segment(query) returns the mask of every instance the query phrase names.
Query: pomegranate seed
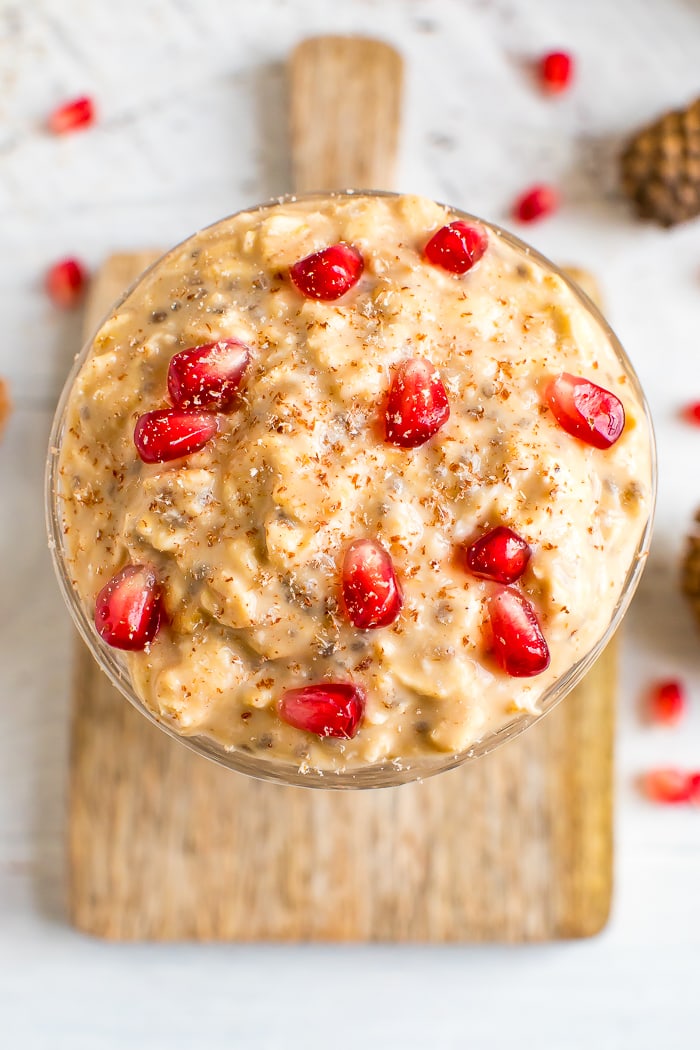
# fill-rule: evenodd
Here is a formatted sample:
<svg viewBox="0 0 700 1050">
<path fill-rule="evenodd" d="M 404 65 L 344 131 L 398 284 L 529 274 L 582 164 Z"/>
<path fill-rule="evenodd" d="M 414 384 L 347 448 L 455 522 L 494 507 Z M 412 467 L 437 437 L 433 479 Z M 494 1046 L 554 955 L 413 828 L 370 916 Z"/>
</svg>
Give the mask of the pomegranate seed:
<svg viewBox="0 0 700 1050">
<path fill-rule="evenodd" d="M 561 372 L 547 387 L 545 397 L 559 425 L 572 436 L 599 449 L 607 449 L 619 439 L 625 424 L 625 413 L 622 403 L 614 394 L 584 378 Z"/>
<path fill-rule="evenodd" d="M 151 565 L 127 565 L 101 589 L 96 599 L 94 622 L 100 637 L 113 647 L 125 650 L 143 650 L 157 634 L 161 619 L 161 593 L 156 574 Z"/>
<path fill-rule="evenodd" d="M 290 277 L 297 288 L 305 297 L 326 301 L 333 301 L 344 295 L 360 280 L 364 267 L 364 260 L 359 251 L 350 244 L 338 243 L 301 259 L 290 268 Z"/>
<path fill-rule="evenodd" d="M 686 694 L 682 683 L 676 680 L 668 680 L 657 684 L 651 691 L 649 704 L 651 717 L 655 722 L 667 725 L 676 725 L 684 715 L 686 706 Z"/>
<path fill-rule="evenodd" d="M 134 442 L 140 457 L 146 463 L 164 462 L 190 455 L 200 450 L 218 432 L 218 421 L 216 415 L 210 412 L 175 409 L 163 409 L 146 413 L 138 419 L 134 433 Z"/>
<path fill-rule="evenodd" d="M 232 407 L 250 360 L 249 348 L 237 339 L 224 339 L 217 342 L 189 348 L 174 355 L 170 362 L 167 381 L 169 393 L 173 403 L 179 407 L 198 406 L 225 412 Z"/>
<path fill-rule="evenodd" d="M 431 362 L 424 358 L 412 358 L 399 364 L 393 375 L 388 395 L 385 417 L 385 435 L 387 441 L 405 448 L 412 448 L 422 445 L 434 435 L 449 419 L 450 411 L 446 391 L 439 374 Z"/>
<path fill-rule="evenodd" d="M 531 555 L 531 549 L 527 542 L 512 530 L 504 526 L 498 526 L 483 535 L 466 549 L 466 559 L 468 567 L 475 576 L 506 584 L 511 584 L 520 578 L 524 573 Z"/>
<path fill-rule="evenodd" d="M 543 87 L 550 93 L 560 93 L 566 90 L 572 79 L 574 68 L 572 56 L 565 52 L 549 52 L 541 58 L 539 66 L 540 76 Z"/>
<path fill-rule="evenodd" d="M 70 101 L 56 108 L 51 114 L 48 121 L 49 129 L 54 133 L 59 135 L 90 126 L 95 120 L 95 107 L 91 98 L 84 96 Z"/>
<path fill-rule="evenodd" d="M 360 687 L 350 683 L 329 683 L 331 682 L 289 690 L 283 695 L 279 703 L 279 715 L 287 723 L 298 729 L 315 734 L 320 737 L 334 737 L 351 738 L 356 735 L 364 713 L 365 703 L 365 693 Z"/>
<path fill-rule="evenodd" d="M 529 677 L 541 673 L 548 667 L 550 660 L 549 650 L 541 630 L 535 610 L 531 602 L 513 588 L 504 588 L 491 596 L 489 604 L 490 619 L 496 660 L 504 671 L 514 677 Z"/>
<path fill-rule="evenodd" d="M 342 572 L 342 589 L 344 605 L 350 620 L 355 627 L 363 629 L 379 628 L 391 624 L 398 616 L 402 606 L 402 596 L 390 555 L 379 543 L 371 539 L 360 539 L 351 544 L 345 555 Z"/>
<path fill-rule="evenodd" d="M 694 787 L 693 782 L 694 776 L 683 771 L 671 768 L 663 768 L 648 772 L 643 779 L 643 788 L 648 798 L 655 802 L 666 804 L 673 804 L 687 802 L 693 798 Z"/>
<path fill-rule="evenodd" d="M 80 262 L 74 258 L 67 258 L 52 265 L 46 275 L 46 289 L 54 304 L 63 309 L 70 309 L 79 303 L 83 295 L 87 279 L 86 271 Z"/>
<path fill-rule="evenodd" d="M 700 772 L 694 772 L 690 774 L 690 800 L 695 803 L 700 803 Z"/>
<path fill-rule="evenodd" d="M 683 418 L 688 422 L 696 425 L 700 425 L 700 401 L 694 402 L 686 406 L 682 413 Z"/>
<path fill-rule="evenodd" d="M 530 189 L 516 200 L 513 209 L 513 215 L 516 220 L 526 223 L 536 221 L 554 212 L 559 204 L 558 195 L 554 189 L 546 185 L 538 185 Z"/>
<path fill-rule="evenodd" d="M 428 242 L 424 250 L 425 255 L 429 262 L 453 273 L 462 274 L 468 271 L 483 257 L 488 245 L 488 238 L 486 232 L 482 227 L 468 224 L 462 221 L 455 221 L 438 230 Z"/>
</svg>

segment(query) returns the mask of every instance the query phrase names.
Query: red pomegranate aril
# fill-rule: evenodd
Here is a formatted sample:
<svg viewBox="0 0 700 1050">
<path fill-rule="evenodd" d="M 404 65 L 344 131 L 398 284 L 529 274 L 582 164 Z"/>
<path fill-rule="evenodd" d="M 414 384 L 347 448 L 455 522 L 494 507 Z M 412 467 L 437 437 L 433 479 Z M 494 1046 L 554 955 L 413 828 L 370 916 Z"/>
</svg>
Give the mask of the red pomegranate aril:
<svg viewBox="0 0 700 1050">
<path fill-rule="evenodd" d="M 280 700 L 278 710 L 281 719 L 296 728 L 323 737 L 351 738 L 356 735 L 364 714 L 366 697 L 363 689 L 351 683 L 339 683 L 325 682 L 286 691 Z"/>
<path fill-rule="evenodd" d="M 533 604 L 515 589 L 507 587 L 500 590 L 490 597 L 489 610 L 495 657 L 501 668 L 512 677 L 531 677 L 544 671 L 550 663 L 550 655 Z"/>
<path fill-rule="evenodd" d="M 621 435 L 625 424 L 625 414 L 623 405 L 616 395 L 584 378 L 561 372 L 546 386 L 546 399 L 558 423 L 568 434 L 603 451 L 613 445 Z"/>
<path fill-rule="evenodd" d="M 46 275 L 46 289 L 49 296 L 55 305 L 63 309 L 69 309 L 77 305 L 82 298 L 86 286 L 87 276 L 85 269 L 81 263 L 75 258 L 67 258 L 57 262 L 51 266 Z"/>
<path fill-rule="evenodd" d="M 549 93 L 560 93 L 566 90 L 570 84 L 573 76 L 574 68 L 573 58 L 568 52 L 556 51 L 544 55 L 540 61 L 540 78 L 543 86 Z"/>
<path fill-rule="evenodd" d="M 142 651 L 155 637 L 160 626 L 161 616 L 161 591 L 155 571 L 151 566 L 130 564 L 120 571 L 102 588 L 96 599 L 94 620 L 97 631 L 101 638 L 115 649 Z"/>
<path fill-rule="evenodd" d="M 436 434 L 449 418 L 450 412 L 446 390 L 438 372 L 429 360 L 423 358 L 412 358 L 399 364 L 393 374 L 388 395 L 385 413 L 385 435 L 387 441 L 405 448 L 414 448 L 423 444 Z"/>
<path fill-rule="evenodd" d="M 693 797 L 694 788 L 692 775 L 684 771 L 672 768 L 663 768 L 649 771 L 643 778 L 644 792 L 650 800 L 664 804 L 673 804 L 689 802 Z"/>
<path fill-rule="evenodd" d="M 686 694 L 682 683 L 676 680 L 668 680 L 656 684 L 651 691 L 649 704 L 651 717 L 654 722 L 667 725 L 676 725 L 683 717 L 686 707 Z"/>
<path fill-rule="evenodd" d="M 442 227 L 434 234 L 425 247 L 424 253 L 429 262 L 455 274 L 463 274 L 472 268 L 483 256 L 488 246 L 488 238 L 486 232 L 482 227 L 468 224 L 459 220 Z"/>
<path fill-rule="evenodd" d="M 690 801 L 696 804 L 700 804 L 700 772 L 692 772 L 689 777 L 690 783 Z"/>
<path fill-rule="evenodd" d="M 387 626 L 397 618 L 402 607 L 402 596 L 390 555 L 377 541 L 370 539 L 360 539 L 351 544 L 345 554 L 342 570 L 342 592 L 344 605 L 349 619 L 355 627 L 362 629 L 373 629 Z"/>
<path fill-rule="evenodd" d="M 538 185 L 531 188 L 519 197 L 516 201 L 513 208 L 513 215 L 516 220 L 527 223 L 539 220 L 554 212 L 559 204 L 558 195 L 554 189 L 546 185 Z"/>
<path fill-rule="evenodd" d="M 137 421 L 134 433 L 134 442 L 140 457 L 146 463 L 164 462 L 184 457 L 199 451 L 214 437 L 218 430 L 217 416 L 210 412 L 179 409 L 175 408 L 151 411 L 141 416 Z"/>
<path fill-rule="evenodd" d="M 334 301 L 346 294 L 359 280 L 364 269 L 364 261 L 362 255 L 354 246 L 341 242 L 314 253 L 300 260 L 290 268 L 290 277 L 295 286 L 305 297 L 325 301 Z"/>
<path fill-rule="evenodd" d="M 479 577 L 505 584 L 511 584 L 520 578 L 524 573 L 531 556 L 531 549 L 525 540 L 512 530 L 504 526 L 497 526 L 480 537 L 466 549 L 466 559 L 468 567 L 473 574 Z"/>
<path fill-rule="evenodd" d="M 693 425 L 700 426 L 700 401 L 699 401 L 688 404 L 684 409 L 682 415 L 685 420 Z"/>
<path fill-rule="evenodd" d="M 52 132 L 59 135 L 89 127 L 95 120 L 95 108 L 92 99 L 85 95 L 63 104 L 55 109 L 51 114 L 48 121 L 48 126 Z"/>
<path fill-rule="evenodd" d="M 237 339 L 223 339 L 216 342 L 189 348 L 175 354 L 170 362 L 167 380 L 168 390 L 173 403 L 179 407 L 200 407 L 226 412 L 233 406 L 250 360 L 250 349 Z"/>
</svg>

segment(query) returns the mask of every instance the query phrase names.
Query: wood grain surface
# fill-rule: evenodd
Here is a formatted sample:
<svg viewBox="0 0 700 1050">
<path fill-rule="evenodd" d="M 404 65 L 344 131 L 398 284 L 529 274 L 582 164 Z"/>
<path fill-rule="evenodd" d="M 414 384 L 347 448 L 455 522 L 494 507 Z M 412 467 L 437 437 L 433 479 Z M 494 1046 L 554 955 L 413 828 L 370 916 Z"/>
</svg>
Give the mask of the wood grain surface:
<svg viewBox="0 0 700 1050">
<path fill-rule="evenodd" d="M 116 693 L 80 642 L 76 662 L 69 803 L 70 913 L 81 930 L 113 939 L 206 939 L 217 940 L 522 941 L 593 935 L 605 924 L 610 904 L 612 873 L 612 786 L 616 656 L 611 644 L 581 685 L 555 711 L 521 737 L 487 757 L 422 783 L 368 792 L 313 791 L 261 783 L 230 773 L 195 755 L 153 727 Z M 303 110 L 300 99 L 323 71 L 326 93 L 348 60 L 341 40 L 301 45 L 292 58 L 292 112 Z M 92 288 L 87 329 L 153 256 L 128 253 L 110 258 Z M 316 155 L 318 181 L 305 184 L 305 189 L 352 184 L 358 171 L 350 155 L 344 170 Z M 388 91 L 376 86 L 375 106 L 381 108 L 383 97 L 394 114 L 400 60 L 383 63 Z M 375 186 L 388 185 L 393 157 L 374 170 Z M 355 142 L 364 107 L 346 122 Z M 304 135 L 294 135 L 295 152 L 306 149 Z M 347 45 L 354 55 L 361 44 L 355 37 Z"/>
<path fill-rule="evenodd" d="M 400 56 L 389 44 L 363 37 L 324 36 L 304 40 L 293 52 L 289 63 L 290 123 L 294 187 L 297 192 L 345 188 L 374 189 L 392 187 L 399 139 L 403 64 Z"/>
</svg>

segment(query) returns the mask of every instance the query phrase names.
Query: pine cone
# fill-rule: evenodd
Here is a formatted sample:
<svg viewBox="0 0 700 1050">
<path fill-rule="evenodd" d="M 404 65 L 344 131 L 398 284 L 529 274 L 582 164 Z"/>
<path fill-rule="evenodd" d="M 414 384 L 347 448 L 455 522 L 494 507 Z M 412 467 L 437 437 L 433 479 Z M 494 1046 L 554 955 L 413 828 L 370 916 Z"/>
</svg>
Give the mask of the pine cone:
<svg viewBox="0 0 700 1050">
<path fill-rule="evenodd" d="M 700 509 L 695 516 L 695 529 L 688 538 L 686 551 L 682 566 L 682 588 L 690 603 L 697 622 L 700 626 Z"/>
<path fill-rule="evenodd" d="M 684 109 L 671 112 L 639 131 L 627 144 L 621 158 L 621 176 L 623 190 L 635 204 L 639 215 L 668 226 L 690 219 L 700 214 L 700 97 Z"/>
</svg>

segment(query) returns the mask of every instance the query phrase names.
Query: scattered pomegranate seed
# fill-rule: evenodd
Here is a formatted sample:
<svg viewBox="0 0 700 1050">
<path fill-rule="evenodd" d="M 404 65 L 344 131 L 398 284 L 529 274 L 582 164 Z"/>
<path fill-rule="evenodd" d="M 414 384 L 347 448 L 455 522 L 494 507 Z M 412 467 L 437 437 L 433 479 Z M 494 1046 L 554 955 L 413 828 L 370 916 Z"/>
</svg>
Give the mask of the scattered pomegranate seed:
<svg viewBox="0 0 700 1050">
<path fill-rule="evenodd" d="M 684 803 L 694 798 L 694 774 L 671 768 L 663 768 L 650 771 L 643 777 L 643 789 L 648 798 L 655 802 L 666 804 Z"/>
<path fill-rule="evenodd" d="M 250 362 L 249 348 L 237 339 L 223 339 L 217 342 L 189 348 L 175 354 L 170 362 L 167 380 L 169 393 L 173 403 L 179 407 L 197 406 L 225 412 L 233 406 L 245 372 Z"/>
<path fill-rule="evenodd" d="M 524 573 L 531 556 L 531 549 L 525 540 L 512 530 L 504 526 L 497 526 L 483 535 L 468 547 L 466 551 L 467 564 L 472 573 L 479 577 L 505 584 L 511 584 L 520 578 Z"/>
<path fill-rule="evenodd" d="M 399 364 L 392 378 L 387 401 L 385 417 L 385 435 L 387 441 L 405 448 L 412 448 L 422 445 L 434 435 L 449 419 L 450 411 L 446 391 L 439 374 L 431 362 L 424 358 L 412 358 Z"/>
<path fill-rule="evenodd" d="M 572 56 L 567 52 L 555 51 L 544 55 L 540 61 L 539 68 L 542 85 L 549 93 L 561 93 L 569 87 L 574 73 L 574 64 Z"/>
<path fill-rule="evenodd" d="M 146 413 L 138 419 L 134 433 L 134 442 L 140 457 L 146 463 L 164 462 L 190 455 L 202 448 L 218 432 L 218 423 L 217 416 L 211 412 L 177 409 L 163 409 Z"/>
<path fill-rule="evenodd" d="M 86 270 L 76 258 L 67 258 L 52 265 L 46 275 L 46 289 L 54 304 L 63 309 L 70 309 L 79 303 L 83 295 L 87 280 Z"/>
<path fill-rule="evenodd" d="M 682 413 L 683 418 L 688 422 L 694 425 L 700 425 L 700 401 L 694 402 L 686 406 Z"/>
<path fill-rule="evenodd" d="M 333 301 L 347 293 L 359 280 L 364 269 L 364 261 L 360 252 L 350 244 L 338 243 L 301 259 L 290 268 L 290 276 L 297 289 L 306 297 L 324 301 Z"/>
<path fill-rule="evenodd" d="M 694 772 L 690 774 L 690 801 L 696 803 L 700 803 L 700 772 Z"/>
<path fill-rule="evenodd" d="M 365 693 L 360 687 L 350 683 L 332 683 L 331 682 L 289 690 L 282 696 L 278 708 L 280 717 L 295 728 L 315 734 L 320 737 L 334 737 L 351 738 L 356 735 L 364 713 L 365 703 Z"/>
<path fill-rule="evenodd" d="M 653 721 L 667 725 L 675 725 L 681 720 L 685 712 L 687 699 L 685 690 L 682 683 L 676 680 L 668 680 L 656 684 L 650 693 L 650 713 Z"/>
<path fill-rule="evenodd" d="M 125 650 L 143 650 L 155 637 L 160 626 L 161 616 L 161 593 L 156 574 L 151 565 L 127 565 L 101 589 L 96 599 L 94 622 L 100 637 L 113 647 Z"/>
<path fill-rule="evenodd" d="M 514 677 L 531 677 L 544 671 L 550 663 L 550 655 L 533 604 L 513 588 L 504 588 L 491 596 L 489 604 L 490 619 L 496 660 L 504 671 Z"/>
<path fill-rule="evenodd" d="M 402 596 L 390 555 L 377 541 L 370 539 L 360 539 L 351 544 L 345 555 L 342 572 L 342 590 L 344 605 L 350 620 L 355 627 L 365 629 L 385 627 L 393 622 L 399 614 L 402 606 Z"/>
<path fill-rule="evenodd" d="M 455 221 L 438 230 L 427 243 L 424 250 L 425 255 L 429 262 L 453 273 L 462 274 L 471 269 L 483 256 L 488 246 L 488 238 L 485 230 L 480 226 L 470 225 L 462 221 Z"/>
<path fill-rule="evenodd" d="M 90 126 L 95 120 L 95 107 L 91 98 L 84 96 L 70 101 L 56 108 L 51 114 L 48 121 L 49 129 L 54 133 L 60 135 Z"/>
<path fill-rule="evenodd" d="M 599 449 L 607 449 L 619 439 L 625 424 L 625 413 L 622 403 L 614 394 L 584 378 L 565 373 L 561 373 L 551 381 L 546 390 L 545 397 L 558 423 L 566 432 L 582 441 Z"/>
<path fill-rule="evenodd" d="M 551 187 L 546 185 L 538 185 L 530 189 L 517 199 L 513 207 L 513 215 L 516 220 L 526 223 L 536 221 L 554 212 L 558 206 L 559 201 L 557 192 Z"/>
</svg>

